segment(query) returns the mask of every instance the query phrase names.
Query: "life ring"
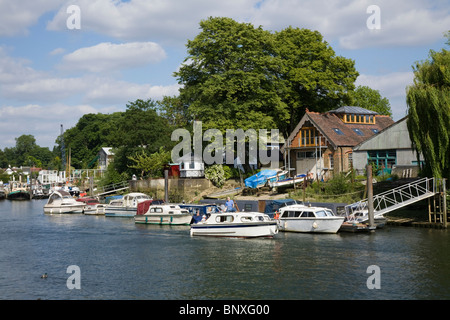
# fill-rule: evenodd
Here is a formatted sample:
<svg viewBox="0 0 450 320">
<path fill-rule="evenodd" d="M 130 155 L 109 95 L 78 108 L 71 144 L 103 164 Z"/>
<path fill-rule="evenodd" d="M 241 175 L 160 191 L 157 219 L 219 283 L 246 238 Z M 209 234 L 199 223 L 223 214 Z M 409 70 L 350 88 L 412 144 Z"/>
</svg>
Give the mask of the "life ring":
<svg viewBox="0 0 450 320">
<path fill-rule="evenodd" d="M 316 222 L 314 222 L 312 226 L 315 230 L 318 226 Z"/>
</svg>

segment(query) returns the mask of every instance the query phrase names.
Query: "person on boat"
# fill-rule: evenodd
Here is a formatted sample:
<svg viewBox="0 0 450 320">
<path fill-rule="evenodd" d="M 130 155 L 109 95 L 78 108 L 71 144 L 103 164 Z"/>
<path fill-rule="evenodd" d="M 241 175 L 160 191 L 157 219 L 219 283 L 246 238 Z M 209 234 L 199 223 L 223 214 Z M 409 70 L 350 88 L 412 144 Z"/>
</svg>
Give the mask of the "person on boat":
<svg viewBox="0 0 450 320">
<path fill-rule="evenodd" d="M 194 220 L 194 224 L 199 223 L 202 219 L 201 215 L 200 217 L 200 213 L 197 209 L 197 213 L 196 213 L 193 218 Z"/>
<path fill-rule="evenodd" d="M 227 200 L 225 204 L 226 208 L 227 208 L 227 212 L 235 212 L 236 210 L 234 201 L 229 198 L 231 197 L 227 197 Z"/>
<path fill-rule="evenodd" d="M 279 219 L 279 216 L 280 214 L 278 210 L 276 210 L 274 215 L 274 219 Z"/>
</svg>

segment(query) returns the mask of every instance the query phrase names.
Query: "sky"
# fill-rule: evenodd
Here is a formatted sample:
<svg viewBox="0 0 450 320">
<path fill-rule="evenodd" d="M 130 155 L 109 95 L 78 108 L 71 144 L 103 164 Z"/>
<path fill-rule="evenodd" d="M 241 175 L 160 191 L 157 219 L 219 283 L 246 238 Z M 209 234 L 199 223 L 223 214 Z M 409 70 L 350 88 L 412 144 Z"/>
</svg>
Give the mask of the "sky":
<svg viewBox="0 0 450 320">
<path fill-rule="evenodd" d="M 394 121 L 400 120 L 407 114 L 406 88 L 413 83 L 413 64 L 428 58 L 430 49 L 438 51 L 446 47 L 444 33 L 450 29 L 450 0 L 335 0 L 129 0 L 0 0 L 0 149 L 15 146 L 15 139 L 25 134 L 34 136 L 38 145 L 52 149 L 61 130 L 73 127 L 82 115 L 89 113 L 109 113 L 126 110 L 126 104 L 137 99 L 160 99 L 164 96 L 177 96 L 180 86 L 173 75 L 187 56 L 186 43 L 200 33 L 199 22 L 210 17 L 229 17 L 239 22 L 246 22 L 273 32 L 281 30 L 289 26 L 319 31 L 338 55 L 355 60 L 355 68 L 360 73 L 355 85 L 365 85 L 377 90 L 390 101 Z"/>
</svg>

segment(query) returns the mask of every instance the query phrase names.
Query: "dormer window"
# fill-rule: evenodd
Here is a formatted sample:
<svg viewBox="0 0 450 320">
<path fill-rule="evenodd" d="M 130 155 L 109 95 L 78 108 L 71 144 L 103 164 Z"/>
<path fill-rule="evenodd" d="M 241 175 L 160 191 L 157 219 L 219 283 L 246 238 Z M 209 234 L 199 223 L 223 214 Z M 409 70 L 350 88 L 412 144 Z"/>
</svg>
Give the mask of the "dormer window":
<svg viewBox="0 0 450 320">
<path fill-rule="evenodd" d="M 375 116 L 373 115 L 369 115 L 351 114 L 344 114 L 342 120 L 346 123 L 368 124 L 375 124 Z"/>
</svg>

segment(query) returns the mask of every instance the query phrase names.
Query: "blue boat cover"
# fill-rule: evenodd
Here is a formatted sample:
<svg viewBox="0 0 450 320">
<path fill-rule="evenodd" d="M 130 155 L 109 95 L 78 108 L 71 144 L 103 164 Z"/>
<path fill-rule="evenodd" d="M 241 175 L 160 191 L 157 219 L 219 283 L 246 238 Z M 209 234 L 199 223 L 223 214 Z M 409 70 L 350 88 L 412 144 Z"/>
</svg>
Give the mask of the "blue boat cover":
<svg viewBox="0 0 450 320">
<path fill-rule="evenodd" d="M 246 187 L 253 188 L 264 186 L 269 177 L 276 176 L 277 172 L 276 170 L 265 169 L 267 170 L 262 170 L 256 174 L 244 180 L 245 184 Z"/>
</svg>

